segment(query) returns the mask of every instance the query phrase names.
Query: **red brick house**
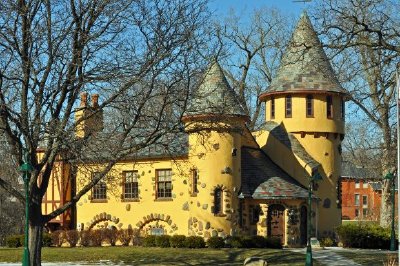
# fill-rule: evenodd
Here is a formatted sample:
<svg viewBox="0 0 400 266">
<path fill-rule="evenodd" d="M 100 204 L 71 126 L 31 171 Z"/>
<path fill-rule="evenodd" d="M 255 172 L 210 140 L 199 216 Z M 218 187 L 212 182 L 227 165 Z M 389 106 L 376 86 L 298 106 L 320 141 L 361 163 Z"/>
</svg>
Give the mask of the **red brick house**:
<svg viewBox="0 0 400 266">
<path fill-rule="evenodd" d="M 379 177 L 375 177 L 368 169 L 358 167 L 351 163 L 347 162 L 342 162 L 341 188 L 342 210 L 342 220 L 354 220 L 375 221 L 379 220 L 381 201 L 381 195 L 382 191 L 380 182 L 383 178 Z M 396 190 L 396 195 L 395 202 L 397 202 L 397 187 Z M 397 205 L 395 209 L 397 213 Z"/>
</svg>

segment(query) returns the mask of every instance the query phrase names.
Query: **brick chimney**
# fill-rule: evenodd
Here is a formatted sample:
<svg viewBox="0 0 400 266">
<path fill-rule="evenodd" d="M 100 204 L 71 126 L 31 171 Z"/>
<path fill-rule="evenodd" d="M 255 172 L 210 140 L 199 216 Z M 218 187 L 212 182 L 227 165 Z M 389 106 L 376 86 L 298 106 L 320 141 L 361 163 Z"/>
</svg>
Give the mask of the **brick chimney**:
<svg viewBox="0 0 400 266">
<path fill-rule="evenodd" d="M 88 93 L 86 92 L 82 92 L 80 95 L 81 98 L 80 107 L 87 107 L 87 103 Z"/>
<path fill-rule="evenodd" d="M 91 98 L 92 100 L 92 107 L 94 108 L 98 108 L 99 104 L 98 105 L 99 94 L 92 94 Z"/>
</svg>

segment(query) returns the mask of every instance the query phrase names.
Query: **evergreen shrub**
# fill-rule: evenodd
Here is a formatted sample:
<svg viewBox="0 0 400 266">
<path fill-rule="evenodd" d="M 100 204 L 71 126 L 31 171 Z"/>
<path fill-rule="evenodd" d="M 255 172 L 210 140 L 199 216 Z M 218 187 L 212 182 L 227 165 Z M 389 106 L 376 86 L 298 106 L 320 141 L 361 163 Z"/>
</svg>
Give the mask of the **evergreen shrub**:
<svg viewBox="0 0 400 266">
<path fill-rule="evenodd" d="M 204 237 L 196 236 L 190 236 L 185 239 L 185 247 L 188 248 L 204 248 L 205 246 L 205 242 L 203 238 Z"/>
<path fill-rule="evenodd" d="M 11 235 L 6 237 L 6 243 L 7 247 L 14 248 L 20 247 L 23 246 L 24 241 L 23 234 L 21 238 L 21 235 Z M 22 238 L 22 242 L 21 240 Z"/>
<path fill-rule="evenodd" d="M 149 235 L 143 238 L 143 246 L 146 247 L 156 247 L 156 241 L 155 243 L 156 237 L 155 235 Z"/>
<path fill-rule="evenodd" d="M 57 230 L 53 232 L 50 235 L 53 247 L 54 246 L 59 247 L 63 244 L 64 240 L 64 231 L 62 230 Z"/>
<path fill-rule="evenodd" d="M 74 230 L 68 230 L 66 231 L 65 232 L 65 240 L 69 243 L 70 247 L 75 247 L 77 244 L 79 240 L 79 235 L 78 231 Z"/>
<path fill-rule="evenodd" d="M 42 236 L 42 246 L 45 247 L 50 247 L 52 244 L 52 238 L 50 234 L 48 233 L 43 233 Z"/>
<path fill-rule="evenodd" d="M 157 247 L 166 248 L 170 247 L 170 240 L 171 236 L 167 235 L 158 235 L 160 236 L 156 236 L 155 241 L 155 243 Z"/>
<path fill-rule="evenodd" d="M 224 248 L 225 246 L 225 242 L 223 238 L 222 237 L 214 236 L 215 237 L 210 237 L 207 241 L 207 247 L 212 248 Z"/>
<path fill-rule="evenodd" d="M 186 237 L 185 235 L 172 235 L 170 239 L 170 246 L 174 248 L 183 248 L 185 247 L 185 243 Z"/>
<path fill-rule="evenodd" d="M 281 239 L 277 237 L 268 237 L 266 238 L 267 244 L 266 248 L 277 249 L 282 249 L 282 246 Z"/>
<path fill-rule="evenodd" d="M 117 233 L 118 240 L 120 241 L 123 246 L 128 246 L 132 238 L 132 230 L 130 229 L 120 229 Z"/>
</svg>

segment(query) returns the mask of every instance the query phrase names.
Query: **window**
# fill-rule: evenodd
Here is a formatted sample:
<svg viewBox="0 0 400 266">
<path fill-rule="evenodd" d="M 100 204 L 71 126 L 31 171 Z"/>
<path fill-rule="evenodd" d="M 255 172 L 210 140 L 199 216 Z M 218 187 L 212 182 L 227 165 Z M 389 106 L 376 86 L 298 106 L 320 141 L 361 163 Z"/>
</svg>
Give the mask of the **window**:
<svg viewBox="0 0 400 266">
<path fill-rule="evenodd" d="M 136 199 L 139 197 L 138 184 L 138 175 L 137 171 L 127 171 L 123 172 L 124 183 L 123 190 L 124 188 L 123 195 L 124 199 Z"/>
<path fill-rule="evenodd" d="M 250 223 L 254 225 L 255 224 L 258 222 L 259 222 L 259 216 L 261 211 L 259 206 L 254 206 L 250 205 L 249 211 Z"/>
<path fill-rule="evenodd" d="M 368 205 L 368 196 L 367 195 L 363 195 L 362 197 L 362 201 L 363 207 L 367 207 Z"/>
<path fill-rule="evenodd" d="M 355 194 L 355 206 L 359 206 L 360 204 L 360 195 L 359 194 Z"/>
<path fill-rule="evenodd" d="M 273 98 L 271 98 L 271 108 L 270 113 L 271 119 L 274 119 L 275 117 L 275 99 Z"/>
<path fill-rule="evenodd" d="M 106 200 L 107 198 L 107 190 L 106 183 L 103 176 L 103 178 L 99 180 L 99 182 L 95 185 L 93 186 L 92 191 L 92 195 L 91 199 L 94 200 Z M 92 174 L 92 180 L 98 178 L 101 174 L 100 172 L 96 172 Z"/>
<path fill-rule="evenodd" d="M 191 196 L 196 196 L 198 192 L 198 173 L 197 169 L 192 169 L 191 172 Z"/>
<path fill-rule="evenodd" d="M 368 188 L 368 182 L 364 181 L 363 184 L 363 188 Z"/>
<path fill-rule="evenodd" d="M 364 218 L 368 216 L 368 209 L 367 208 L 363 208 L 363 216 Z"/>
<path fill-rule="evenodd" d="M 333 96 L 329 95 L 326 97 L 327 113 L 327 118 L 333 118 L 333 106 L 332 97 Z"/>
<path fill-rule="evenodd" d="M 355 209 L 355 216 L 356 218 L 359 217 L 359 209 Z"/>
<path fill-rule="evenodd" d="M 345 118 L 345 103 L 344 98 L 341 98 L 341 118 L 344 122 Z"/>
<path fill-rule="evenodd" d="M 216 188 L 214 191 L 214 207 L 213 211 L 214 215 L 222 214 L 222 198 L 223 198 L 222 194 L 223 192 L 221 188 Z"/>
<path fill-rule="evenodd" d="M 313 96 L 311 95 L 307 95 L 306 100 L 306 117 L 313 117 Z"/>
<path fill-rule="evenodd" d="M 292 117 L 292 97 L 291 95 L 287 95 L 285 98 L 285 117 L 289 118 Z"/>
<path fill-rule="evenodd" d="M 355 188 L 360 188 L 360 182 L 361 181 L 357 180 L 355 182 Z"/>
<path fill-rule="evenodd" d="M 151 228 L 150 233 L 150 235 L 164 235 L 164 229 L 162 228 Z"/>
<path fill-rule="evenodd" d="M 156 170 L 156 186 L 157 198 L 171 198 L 172 196 L 172 189 L 171 170 L 169 169 L 165 170 Z"/>
</svg>

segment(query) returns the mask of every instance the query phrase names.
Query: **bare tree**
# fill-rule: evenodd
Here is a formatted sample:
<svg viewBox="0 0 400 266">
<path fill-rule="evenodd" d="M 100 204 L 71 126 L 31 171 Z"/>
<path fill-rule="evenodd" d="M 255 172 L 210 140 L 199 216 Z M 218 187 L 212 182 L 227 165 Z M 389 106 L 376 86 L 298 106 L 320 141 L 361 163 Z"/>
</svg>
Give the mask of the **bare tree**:
<svg viewBox="0 0 400 266">
<path fill-rule="evenodd" d="M 290 31 L 293 25 L 291 22 L 275 9 L 262 8 L 253 12 L 251 19 L 247 21 L 237 14 L 233 13 L 217 26 L 216 34 L 225 52 L 220 56 L 225 58 L 226 74 L 230 82 L 237 92 L 240 102 L 251 119 L 248 126 L 252 131 L 262 122 L 262 103 L 258 99 L 258 95 L 265 91 L 270 83 L 278 67 L 285 47 L 290 37 Z"/>
<path fill-rule="evenodd" d="M 322 0 L 316 6 L 314 16 L 321 26 L 320 30 L 322 39 L 334 57 L 334 65 L 338 68 L 339 77 L 344 85 L 351 93 L 351 100 L 363 111 L 365 115 L 379 130 L 381 155 L 382 175 L 395 166 L 395 139 L 394 120 L 395 94 L 394 77 L 396 66 L 400 61 L 400 32 L 398 31 L 400 23 L 400 5 L 398 1 L 384 0 L 369 0 L 365 1 L 357 0 L 340 1 L 336 0 Z M 383 180 L 382 202 L 380 222 L 381 226 L 388 226 L 391 220 L 390 203 L 390 182 Z"/>
<path fill-rule="evenodd" d="M 161 141 L 171 132 L 179 131 L 180 111 L 185 107 L 186 97 L 193 82 L 192 77 L 199 61 L 195 50 L 201 43 L 201 29 L 207 25 L 207 11 L 206 0 L 145 0 L 127 1 L 105 0 L 69 1 L 29 0 L 7 1 L 0 2 L 0 93 L 0 124 L 10 147 L 10 156 L 15 156 L 17 165 L 22 163 L 23 148 L 27 148 L 33 168 L 29 185 L 29 244 L 31 265 L 41 265 L 41 238 L 44 224 L 74 205 L 79 199 L 104 177 L 117 161 L 126 156 L 141 152 L 145 147 Z M 58 156 L 63 156 L 64 160 L 78 163 L 93 158 L 108 158 L 99 176 L 88 180 L 81 190 L 77 192 L 69 202 L 47 215 L 42 215 L 41 204 L 49 183 L 50 176 Z M 0 186 L 23 203 L 25 199 L 19 188 L 0 176 Z M 83 94 L 83 106 L 77 106 L 80 93 L 95 93 L 100 95 L 100 102 L 94 100 L 92 106 L 85 106 L 87 94 Z M 74 134 L 85 123 L 95 123 L 98 131 L 104 128 L 103 132 L 90 131 L 80 136 Z M 115 113 L 115 120 L 106 118 L 103 124 L 98 120 L 101 114 Z M 172 107 L 178 107 L 173 114 L 174 119 L 165 115 Z M 44 152 L 38 156 L 38 147 Z M 89 110 L 80 115 L 81 110 Z"/>
</svg>

